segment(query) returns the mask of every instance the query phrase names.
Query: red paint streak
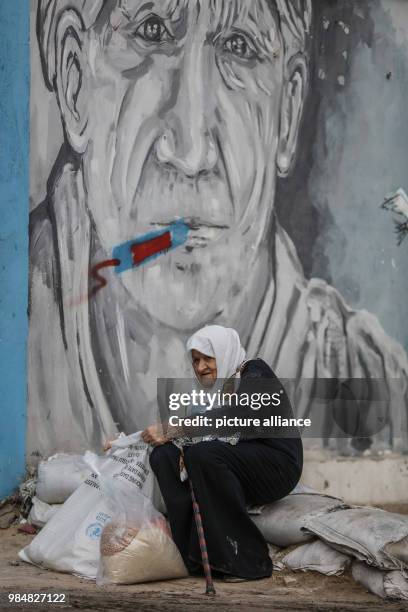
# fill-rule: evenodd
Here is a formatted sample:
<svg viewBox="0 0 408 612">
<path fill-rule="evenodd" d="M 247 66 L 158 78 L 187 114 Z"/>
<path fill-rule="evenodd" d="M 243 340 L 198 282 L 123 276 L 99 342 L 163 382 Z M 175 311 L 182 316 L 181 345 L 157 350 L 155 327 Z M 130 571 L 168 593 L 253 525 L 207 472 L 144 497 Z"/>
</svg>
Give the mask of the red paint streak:
<svg viewBox="0 0 408 612">
<path fill-rule="evenodd" d="M 121 264 L 119 259 L 109 259 L 111 260 L 106 260 L 97 264 L 92 267 L 90 275 L 98 284 L 90 291 L 90 297 L 93 297 L 99 290 L 103 288 L 107 285 L 107 281 L 104 277 L 99 274 L 99 271 L 105 268 L 111 267 L 115 267 Z"/>
<path fill-rule="evenodd" d="M 169 249 L 172 245 L 171 240 L 171 232 L 166 232 L 166 233 L 143 242 L 132 245 L 131 249 L 134 265 L 139 265 L 148 258 L 162 251 Z"/>
<path fill-rule="evenodd" d="M 171 248 L 171 232 L 165 232 L 164 234 L 142 242 L 133 244 L 131 250 L 133 263 L 135 266 L 140 264 L 150 257 L 156 254 Z M 89 291 L 89 297 L 93 297 L 103 288 L 107 285 L 107 280 L 99 272 L 105 268 L 118 266 L 122 262 L 116 258 L 114 259 L 106 260 L 94 265 L 90 272 L 90 277 L 98 283 Z"/>
</svg>

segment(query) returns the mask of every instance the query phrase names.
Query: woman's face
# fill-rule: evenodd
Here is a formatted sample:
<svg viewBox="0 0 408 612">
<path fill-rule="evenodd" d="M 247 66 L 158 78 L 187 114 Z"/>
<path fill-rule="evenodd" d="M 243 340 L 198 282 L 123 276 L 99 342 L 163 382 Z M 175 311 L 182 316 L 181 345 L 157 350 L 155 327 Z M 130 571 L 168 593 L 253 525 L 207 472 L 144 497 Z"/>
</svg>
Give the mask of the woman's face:
<svg viewBox="0 0 408 612">
<path fill-rule="evenodd" d="M 193 349 L 191 352 L 192 358 L 192 363 L 194 371 L 200 383 L 205 387 L 212 387 L 217 379 L 217 372 L 216 359 L 212 357 L 205 355 L 197 350 Z"/>
</svg>

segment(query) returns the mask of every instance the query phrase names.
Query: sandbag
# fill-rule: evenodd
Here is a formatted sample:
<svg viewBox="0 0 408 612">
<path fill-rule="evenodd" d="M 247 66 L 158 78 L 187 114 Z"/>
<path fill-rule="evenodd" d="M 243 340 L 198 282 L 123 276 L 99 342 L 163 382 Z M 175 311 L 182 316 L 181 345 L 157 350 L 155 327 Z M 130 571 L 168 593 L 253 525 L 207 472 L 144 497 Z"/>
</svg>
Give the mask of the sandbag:
<svg viewBox="0 0 408 612">
<path fill-rule="evenodd" d="M 44 502 L 34 496 L 32 499 L 32 506 L 29 513 L 27 521 L 34 526 L 42 528 L 55 514 L 62 506 L 62 504 L 55 504 L 51 505 Z"/>
<path fill-rule="evenodd" d="M 45 461 L 41 461 L 38 466 L 38 474 L 36 488 L 36 497 L 42 501 L 51 504 L 59 504 L 65 502 L 68 498 L 86 479 L 89 475 L 90 469 L 84 459 L 84 455 L 64 454 L 55 454 Z"/>
<path fill-rule="evenodd" d="M 297 494 L 309 494 L 322 495 L 322 493 L 312 488 L 307 485 L 305 485 L 301 482 L 299 482 L 290 493 L 290 495 Z M 330 497 L 332 496 L 328 496 L 326 497 Z"/>
<path fill-rule="evenodd" d="M 340 551 L 352 555 L 358 559 L 378 568 L 391 570 L 408 568 L 408 516 L 389 512 L 377 508 L 365 507 L 356 507 L 336 511 L 332 513 L 309 517 L 303 527 Z"/>
<path fill-rule="evenodd" d="M 408 600 L 408 573 L 403 570 L 399 570 L 385 571 L 369 566 L 365 563 L 358 561 L 354 561 L 352 565 L 352 575 L 355 580 L 363 585 L 369 591 L 384 599 L 399 599 Z"/>
<path fill-rule="evenodd" d="M 284 566 L 294 571 L 298 570 L 305 571 L 312 570 L 327 575 L 341 575 L 344 571 L 351 561 L 351 557 L 340 552 L 332 548 L 320 540 L 304 544 L 298 547 L 283 558 L 282 562 Z"/>
<path fill-rule="evenodd" d="M 318 513 L 327 513 L 341 508 L 350 507 L 341 500 L 329 496 L 306 493 L 292 494 L 271 504 L 264 506 L 259 514 L 250 514 L 251 518 L 263 535 L 267 541 L 278 546 L 283 547 L 305 542 L 313 538 L 312 534 L 302 530 L 305 523 L 306 519 Z"/>
<path fill-rule="evenodd" d="M 100 555 L 100 538 L 104 526 L 111 518 L 111 511 L 107 500 L 101 490 L 97 473 L 94 471 L 85 481 L 69 498 L 26 548 L 19 552 L 19 556 L 24 561 L 57 571 L 72 573 L 89 578 L 96 579 Z M 85 460 L 92 460 L 94 468 L 107 479 L 116 479 L 129 489 L 140 492 L 149 499 L 152 495 L 153 479 L 148 459 L 149 447 L 135 435 L 123 438 L 112 448 L 108 455 L 99 457 L 90 452 L 85 454 Z"/>
</svg>

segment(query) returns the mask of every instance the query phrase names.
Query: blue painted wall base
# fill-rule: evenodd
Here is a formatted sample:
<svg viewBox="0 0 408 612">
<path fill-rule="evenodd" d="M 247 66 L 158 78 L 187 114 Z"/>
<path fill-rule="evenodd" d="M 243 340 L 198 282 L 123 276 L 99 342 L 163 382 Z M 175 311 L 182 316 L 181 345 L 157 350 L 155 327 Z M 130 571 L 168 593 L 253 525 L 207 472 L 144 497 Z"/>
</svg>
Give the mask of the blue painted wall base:
<svg viewBox="0 0 408 612">
<path fill-rule="evenodd" d="M 29 0 L 0 0 L 0 115 L 1 121 L 0 144 L 0 498 L 10 494 L 18 485 L 25 473 L 26 400 L 27 396 L 26 361 L 28 272 L 28 217 L 29 193 Z"/>
</svg>

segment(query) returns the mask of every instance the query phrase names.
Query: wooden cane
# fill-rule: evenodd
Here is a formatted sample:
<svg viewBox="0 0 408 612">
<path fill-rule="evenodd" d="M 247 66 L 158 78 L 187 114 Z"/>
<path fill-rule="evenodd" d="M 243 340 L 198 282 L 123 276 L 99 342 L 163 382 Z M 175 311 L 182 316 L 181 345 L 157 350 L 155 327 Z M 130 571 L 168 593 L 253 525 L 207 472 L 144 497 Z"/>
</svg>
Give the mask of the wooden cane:
<svg viewBox="0 0 408 612">
<path fill-rule="evenodd" d="M 216 593 L 212 578 L 211 569 L 208 556 L 207 548 L 200 510 L 198 503 L 196 499 L 192 483 L 189 478 L 189 484 L 192 498 L 193 508 L 199 543 L 202 561 L 206 580 L 206 595 L 215 595 Z"/>
<path fill-rule="evenodd" d="M 205 595 L 215 595 L 216 593 L 212 577 L 211 569 L 209 561 L 207 546 L 202 521 L 199 505 L 196 499 L 193 486 L 190 478 L 188 476 L 188 479 L 191 495 L 194 515 L 200 549 L 202 562 L 206 581 L 206 588 Z M 184 458 L 184 453 L 182 449 L 180 457 L 181 461 L 180 465 L 185 469 Z"/>
</svg>

